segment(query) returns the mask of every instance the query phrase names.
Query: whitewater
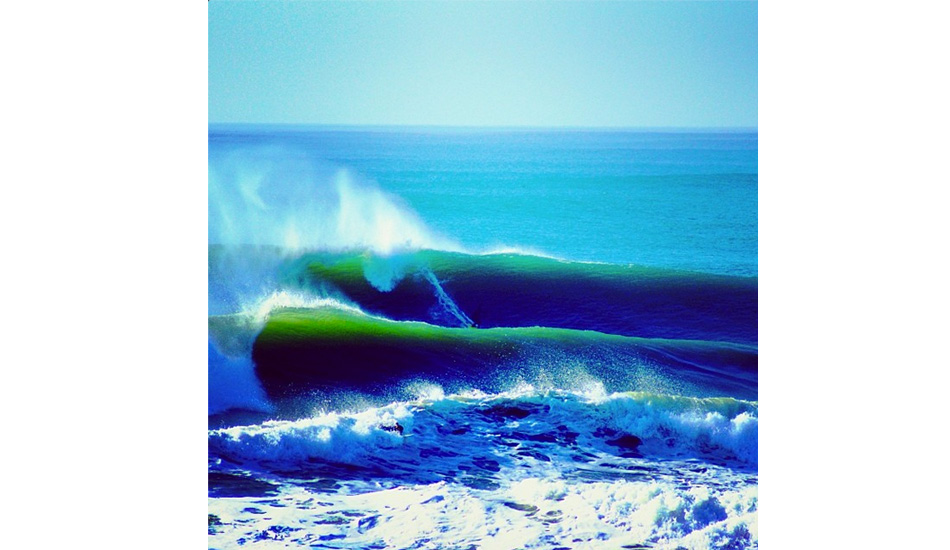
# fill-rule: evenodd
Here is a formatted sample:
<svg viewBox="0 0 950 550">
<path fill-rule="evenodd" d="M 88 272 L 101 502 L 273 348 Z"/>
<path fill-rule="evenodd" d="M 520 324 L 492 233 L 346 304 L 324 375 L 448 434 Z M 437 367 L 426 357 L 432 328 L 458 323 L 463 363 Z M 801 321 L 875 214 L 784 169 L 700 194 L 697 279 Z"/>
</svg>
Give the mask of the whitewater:
<svg viewBox="0 0 950 550">
<path fill-rule="evenodd" d="M 758 538 L 757 280 L 755 262 L 756 134 L 483 133 L 439 131 L 429 135 L 314 128 L 274 129 L 223 127 L 209 133 L 209 396 L 208 403 L 209 547 L 430 548 L 757 548 Z M 679 216 L 692 234 L 662 228 Z"/>
</svg>

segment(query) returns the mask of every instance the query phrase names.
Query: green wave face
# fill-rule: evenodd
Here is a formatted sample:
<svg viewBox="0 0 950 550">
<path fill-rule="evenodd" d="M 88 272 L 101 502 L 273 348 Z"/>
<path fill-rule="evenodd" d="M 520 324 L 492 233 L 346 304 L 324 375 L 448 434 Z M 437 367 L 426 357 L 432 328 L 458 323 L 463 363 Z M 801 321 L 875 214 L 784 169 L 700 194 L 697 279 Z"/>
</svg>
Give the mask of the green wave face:
<svg viewBox="0 0 950 550">
<path fill-rule="evenodd" d="M 754 400 L 758 355 L 753 347 L 726 343 L 633 338 L 587 331 L 541 327 L 492 328 L 488 329 L 442 327 L 419 322 L 398 322 L 332 308 L 314 309 L 285 309 L 274 312 L 253 346 L 258 375 L 269 395 L 278 399 L 301 395 L 312 390 L 333 390 L 342 388 L 375 391 L 411 378 L 422 378 L 451 387 L 460 384 L 497 389 L 501 379 L 515 372 L 527 376 L 542 370 L 559 371 L 571 365 L 606 382 L 610 391 L 637 388 L 636 381 L 648 374 L 655 383 L 665 381 L 672 386 L 695 385 L 694 394 L 723 395 Z"/>
</svg>

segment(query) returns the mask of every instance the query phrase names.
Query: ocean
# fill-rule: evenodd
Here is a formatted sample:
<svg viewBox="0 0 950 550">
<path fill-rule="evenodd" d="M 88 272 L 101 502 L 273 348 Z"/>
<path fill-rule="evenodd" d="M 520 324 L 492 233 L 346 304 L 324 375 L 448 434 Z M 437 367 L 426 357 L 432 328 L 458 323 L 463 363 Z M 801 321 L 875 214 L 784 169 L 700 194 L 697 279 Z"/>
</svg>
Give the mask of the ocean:
<svg viewBox="0 0 950 550">
<path fill-rule="evenodd" d="M 757 548 L 758 436 L 757 133 L 753 130 L 601 130 L 228 126 L 209 128 L 209 362 L 208 435 L 209 547 L 412 548 L 502 549 L 529 548 Z"/>
</svg>

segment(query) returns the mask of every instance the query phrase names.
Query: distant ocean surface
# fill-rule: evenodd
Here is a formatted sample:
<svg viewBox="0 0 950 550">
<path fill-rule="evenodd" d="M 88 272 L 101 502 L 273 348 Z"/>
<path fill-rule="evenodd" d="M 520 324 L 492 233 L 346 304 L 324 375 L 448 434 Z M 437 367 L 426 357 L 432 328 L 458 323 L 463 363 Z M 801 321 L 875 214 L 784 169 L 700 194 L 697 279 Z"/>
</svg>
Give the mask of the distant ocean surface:
<svg viewBox="0 0 950 550">
<path fill-rule="evenodd" d="M 209 547 L 351 548 L 757 548 L 757 291 L 757 133 L 753 131 L 665 131 L 211 126 L 209 138 Z"/>
</svg>

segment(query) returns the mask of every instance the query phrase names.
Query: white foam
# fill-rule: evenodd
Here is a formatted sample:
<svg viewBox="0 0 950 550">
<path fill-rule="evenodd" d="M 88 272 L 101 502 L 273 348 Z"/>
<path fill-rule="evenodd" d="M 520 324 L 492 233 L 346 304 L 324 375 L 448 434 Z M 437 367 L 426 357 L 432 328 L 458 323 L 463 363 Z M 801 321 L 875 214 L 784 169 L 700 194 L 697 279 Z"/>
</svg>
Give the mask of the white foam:
<svg viewBox="0 0 950 550">
<path fill-rule="evenodd" d="M 211 450 L 246 464 L 276 465 L 291 472 L 298 465 L 341 462 L 377 471 L 381 460 L 395 477 L 381 476 L 378 480 L 340 479 L 334 493 L 311 494 L 288 482 L 282 486 L 286 506 L 271 508 L 255 503 L 265 514 L 246 513 L 247 501 L 236 505 L 233 499 L 212 499 L 210 510 L 227 523 L 213 539 L 215 548 L 237 545 L 240 538 L 278 524 L 301 529 L 287 538 L 301 544 L 319 542 L 321 537 L 340 537 L 333 542 L 344 547 L 433 547 L 477 545 L 481 548 L 548 547 L 563 545 L 584 550 L 647 542 L 658 548 L 754 547 L 757 542 L 757 486 L 754 473 L 688 457 L 683 460 L 644 450 L 644 457 L 624 458 L 604 440 L 614 435 L 596 435 L 602 429 L 639 429 L 646 448 L 653 441 L 667 451 L 716 456 L 717 445 L 733 453 L 738 442 L 756 430 L 756 404 L 726 399 L 695 399 L 643 394 L 606 394 L 593 387 L 585 393 L 540 390 L 526 383 L 494 396 L 476 391 L 446 396 L 439 386 L 418 382 L 409 385 L 419 399 L 370 408 L 357 413 L 328 412 L 307 419 L 215 430 L 208 435 Z M 550 442 L 517 435 L 518 446 L 494 444 L 503 434 L 554 434 L 574 431 L 576 443 Z M 530 411 L 527 416 L 504 416 L 512 408 Z M 677 448 L 666 449 L 664 437 L 678 438 Z M 625 464 L 650 472 L 649 477 L 629 472 Z M 480 477 L 490 481 L 480 487 L 464 481 Z M 548 456 L 545 460 L 521 453 L 526 450 Z M 482 470 L 477 462 L 488 460 L 496 465 Z M 578 463 L 576 453 L 591 457 Z M 402 436 L 391 428 L 398 425 L 404 430 Z"/>
<path fill-rule="evenodd" d="M 547 390 L 539 391 L 525 382 L 510 391 L 492 395 L 476 391 L 447 396 L 436 385 L 429 386 L 419 401 L 393 403 L 383 407 L 372 407 L 358 413 L 327 413 L 296 421 L 268 422 L 259 426 L 235 427 L 210 433 L 213 444 L 247 460 L 281 460 L 294 462 L 311 457 L 347 457 L 356 464 L 378 452 L 378 445 L 385 449 L 400 446 L 408 457 L 417 456 L 419 449 L 427 445 L 441 447 L 445 443 L 438 429 L 446 414 L 471 428 L 472 445 L 480 445 L 480 439 L 497 428 L 479 412 L 493 405 L 545 407 L 545 414 L 527 419 L 538 429 L 554 432 L 559 425 L 581 434 L 592 434 L 603 428 L 638 436 L 643 442 L 643 451 L 658 456 L 713 456 L 757 465 L 757 404 L 729 399 L 700 399 L 637 393 L 603 394 L 597 391 L 582 393 Z M 396 422 L 404 426 L 411 439 L 400 438 L 381 428 Z M 421 382 L 415 388 L 426 388 Z"/>
<path fill-rule="evenodd" d="M 296 530 L 279 542 L 302 544 L 331 540 L 340 547 L 363 548 L 374 545 L 390 548 L 413 548 L 462 547 L 472 544 L 488 549 L 532 548 L 565 545 L 582 550 L 648 543 L 655 548 L 751 548 L 757 546 L 757 486 L 713 491 L 706 487 L 680 488 L 664 482 L 611 482 L 577 483 L 531 477 L 490 491 L 474 491 L 460 485 L 441 482 L 354 493 L 320 494 L 315 502 L 313 494 L 289 488 L 279 500 L 251 502 L 247 499 L 213 499 L 208 509 L 224 523 L 210 539 L 214 547 L 234 547 L 275 526 L 288 526 Z M 262 513 L 248 513 L 249 507 Z"/>
<path fill-rule="evenodd" d="M 410 381 L 404 386 L 404 391 L 413 396 L 416 401 L 420 403 L 440 401 L 446 398 L 444 390 L 440 385 L 423 380 Z"/>
<path fill-rule="evenodd" d="M 610 417 L 613 424 L 618 428 L 646 440 L 652 439 L 658 448 L 662 444 L 685 453 L 701 450 L 721 450 L 746 463 L 757 464 L 758 437 L 757 414 L 757 405 L 735 400 L 719 400 L 678 397 L 656 396 L 650 394 L 635 393 L 631 394 L 613 394 L 600 402 L 600 409 Z"/>
<path fill-rule="evenodd" d="M 258 425 L 226 428 L 215 432 L 212 442 L 233 456 L 238 455 L 253 460 L 263 460 L 295 463 L 313 457 L 357 463 L 378 452 L 402 445 L 404 440 L 397 434 L 378 428 L 401 421 L 411 425 L 407 418 L 410 414 L 403 404 L 382 408 L 372 408 L 357 414 L 323 413 L 308 419 L 293 421 L 271 421 Z"/>
</svg>

